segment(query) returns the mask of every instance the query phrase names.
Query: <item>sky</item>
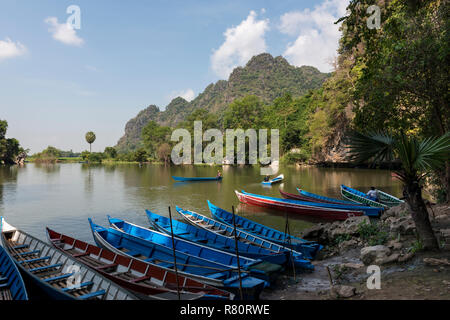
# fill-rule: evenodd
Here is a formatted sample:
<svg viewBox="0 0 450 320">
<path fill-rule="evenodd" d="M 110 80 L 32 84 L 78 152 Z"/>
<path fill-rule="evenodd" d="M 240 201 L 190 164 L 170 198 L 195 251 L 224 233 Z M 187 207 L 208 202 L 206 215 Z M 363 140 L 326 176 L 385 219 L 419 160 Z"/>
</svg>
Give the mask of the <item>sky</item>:
<svg viewBox="0 0 450 320">
<path fill-rule="evenodd" d="M 206 86 L 221 79 L 227 79 L 233 68 L 244 65 L 253 56 L 266 51 L 275 56 L 283 55 L 294 66 L 311 65 L 323 72 L 332 72 L 331 60 L 335 57 L 340 33 L 334 22 L 344 15 L 348 0 L 270 0 L 221 0 L 153 0 L 141 1 L 97 0 L 93 1 L 77 0 L 72 1 L 56 0 L 2 0 L 0 4 L 0 119 L 8 121 L 7 137 L 14 137 L 34 154 L 51 145 L 63 150 L 81 151 L 90 148 L 83 137 L 87 131 L 95 131 L 97 138 L 92 147 L 94 151 L 103 151 L 106 146 L 114 146 L 123 134 L 126 122 L 150 104 L 156 104 L 162 111 L 173 98 L 180 96 L 190 101 L 203 91 Z"/>
</svg>

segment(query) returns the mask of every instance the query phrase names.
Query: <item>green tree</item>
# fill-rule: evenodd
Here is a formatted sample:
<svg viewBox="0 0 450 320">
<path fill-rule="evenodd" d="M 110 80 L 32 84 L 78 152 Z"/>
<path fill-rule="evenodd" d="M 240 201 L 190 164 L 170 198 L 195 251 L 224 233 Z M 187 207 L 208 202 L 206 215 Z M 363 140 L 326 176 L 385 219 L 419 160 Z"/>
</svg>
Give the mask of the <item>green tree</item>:
<svg viewBox="0 0 450 320">
<path fill-rule="evenodd" d="M 113 158 L 113 159 L 117 157 L 117 150 L 115 148 L 111 147 L 106 147 L 104 151 L 105 156 L 109 158 Z"/>
<path fill-rule="evenodd" d="M 422 184 L 423 178 L 433 170 L 444 166 L 450 155 L 450 132 L 438 138 L 434 137 L 419 139 L 413 136 L 408 136 L 403 133 L 399 134 L 392 134 L 381 132 L 372 132 L 365 134 L 355 132 L 348 136 L 349 156 L 350 160 L 360 163 L 368 161 L 375 163 L 383 161 L 391 161 L 398 159 L 401 164 L 401 169 L 396 171 L 397 175 L 403 184 L 403 193 L 411 210 L 413 219 L 419 236 L 424 244 L 424 249 L 428 249 L 432 250 L 439 249 L 439 246 L 430 223 L 427 209 L 422 197 Z"/>
<path fill-rule="evenodd" d="M 159 145 L 170 140 L 171 127 L 161 126 L 154 121 L 149 121 L 147 125 L 142 129 L 142 137 L 144 145 L 147 150 L 151 155 L 155 155 L 156 152 Z"/>
<path fill-rule="evenodd" d="M 145 162 L 147 159 L 148 155 L 146 150 L 142 148 L 140 148 L 134 152 L 134 161 L 136 161 L 140 163 Z"/>
<path fill-rule="evenodd" d="M 8 124 L 6 120 L 0 120 L 0 164 L 14 164 L 17 156 L 21 150 L 19 141 L 13 138 L 6 139 L 6 135 Z"/>
<path fill-rule="evenodd" d="M 89 142 L 90 148 L 90 152 L 92 152 L 91 147 L 92 143 L 96 140 L 96 136 L 94 132 L 90 131 L 86 133 L 85 138 L 87 142 L 88 144 Z"/>
<path fill-rule="evenodd" d="M 369 15 L 365 12 L 369 6 L 374 4 L 372 0 L 352 0 L 348 8 L 351 14 L 341 19 L 346 26 L 342 43 L 342 51 L 358 52 L 357 59 L 353 59 L 355 68 L 359 68 L 360 75 L 356 83 L 355 98 L 356 103 L 354 124 L 358 130 L 376 130 L 380 128 L 387 128 L 398 133 L 403 132 L 423 137 L 443 135 L 449 131 L 450 121 L 449 90 L 449 35 L 448 2 L 438 0 L 416 1 L 411 0 L 379 1 L 377 3 L 381 9 L 382 24 L 380 30 L 367 28 L 366 22 Z M 446 160 L 446 165 L 439 169 L 441 180 L 447 191 L 447 200 L 450 200 L 450 163 Z"/>
<path fill-rule="evenodd" d="M 233 129 L 240 128 L 245 130 L 251 128 L 256 130 L 262 127 L 263 121 L 264 107 L 262 101 L 256 96 L 252 95 L 248 95 L 241 99 L 237 99 L 232 102 L 225 111 L 223 119 L 223 123 L 224 129 Z"/>
</svg>

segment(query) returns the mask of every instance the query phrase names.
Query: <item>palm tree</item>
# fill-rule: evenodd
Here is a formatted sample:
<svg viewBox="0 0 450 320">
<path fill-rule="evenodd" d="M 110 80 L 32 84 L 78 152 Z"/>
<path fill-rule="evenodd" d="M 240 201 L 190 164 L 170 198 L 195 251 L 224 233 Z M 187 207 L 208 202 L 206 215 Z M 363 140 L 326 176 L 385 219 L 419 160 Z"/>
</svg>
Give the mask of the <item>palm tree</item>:
<svg viewBox="0 0 450 320">
<path fill-rule="evenodd" d="M 91 151 L 91 144 L 95 141 L 96 137 L 95 133 L 91 131 L 90 131 L 86 133 L 85 137 L 86 141 L 90 144 L 90 153 Z"/>
<path fill-rule="evenodd" d="M 450 152 L 450 131 L 440 137 L 431 137 L 420 140 L 415 137 L 407 136 L 403 133 L 399 135 L 393 135 L 383 132 L 372 132 L 365 134 L 355 132 L 350 134 L 347 141 L 347 145 L 349 149 L 349 159 L 359 163 L 368 161 L 374 163 L 385 161 L 391 162 L 395 160 L 399 161 L 401 165 L 400 169 L 396 170 L 396 174 L 403 184 L 403 194 L 407 203 L 410 207 L 418 235 L 422 242 L 424 249 L 431 250 L 438 250 L 439 246 L 431 226 L 426 206 L 422 197 L 422 188 L 421 183 L 424 177 L 432 171 L 441 168 L 449 158 Z"/>
</svg>

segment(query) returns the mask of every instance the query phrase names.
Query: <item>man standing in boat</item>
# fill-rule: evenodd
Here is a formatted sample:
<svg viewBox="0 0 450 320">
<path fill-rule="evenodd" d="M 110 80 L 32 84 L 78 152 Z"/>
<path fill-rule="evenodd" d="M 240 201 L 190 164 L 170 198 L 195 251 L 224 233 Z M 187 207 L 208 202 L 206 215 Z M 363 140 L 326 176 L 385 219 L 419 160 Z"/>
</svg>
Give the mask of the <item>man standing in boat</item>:
<svg viewBox="0 0 450 320">
<path fill-rule="evenodd" d="M 379 201 L 378 197 L 378 193 L 376 189 L 374 188 L 376 187 L 371 187 L 369 191 L 367 193 L 368 196 L 374 198 L 377 202 Z"/>
<path fill-rule="evenodd" d="M 219 169 L 217 173 L 217 178 L 218 178 L 222 177 L 222 175 Z"/>
</svg>

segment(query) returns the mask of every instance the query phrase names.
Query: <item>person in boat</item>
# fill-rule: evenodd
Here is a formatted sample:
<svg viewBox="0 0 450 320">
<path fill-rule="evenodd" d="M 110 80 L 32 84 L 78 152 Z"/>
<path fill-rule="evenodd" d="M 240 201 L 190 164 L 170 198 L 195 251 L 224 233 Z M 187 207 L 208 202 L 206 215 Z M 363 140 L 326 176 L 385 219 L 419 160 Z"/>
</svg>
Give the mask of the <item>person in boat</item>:
<svg viewBox="0 0 450 320">
<path fill-rule="evenodd" d="M 217 178 L 222 177 L 222 175 L 219 169 L 217 173 Z"/>
<path fill-rule="evenodd" d="M 268 175 L 266 175 L 264 179 L 264 182 L 268 182 L 270 180 L 270 176 Z"/>
<path fill-rule="evenodd" d="M 371 187 L 369 191 L 367 193 L 368 196 L 374 198 L 376 202 L 380 201 L 378 199 L 378 193 L 376 189 L 374 188 L 376 187 Z"/>
</svg>

